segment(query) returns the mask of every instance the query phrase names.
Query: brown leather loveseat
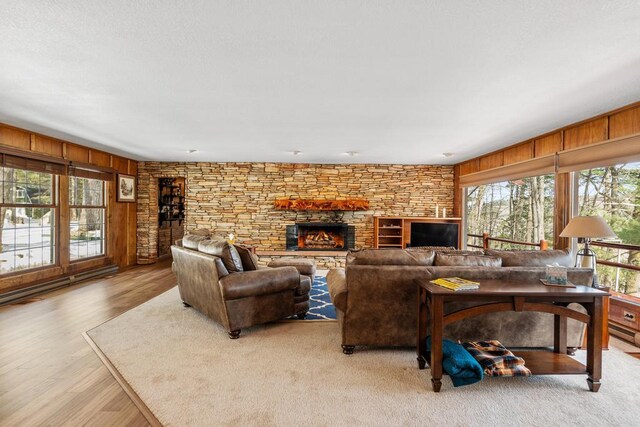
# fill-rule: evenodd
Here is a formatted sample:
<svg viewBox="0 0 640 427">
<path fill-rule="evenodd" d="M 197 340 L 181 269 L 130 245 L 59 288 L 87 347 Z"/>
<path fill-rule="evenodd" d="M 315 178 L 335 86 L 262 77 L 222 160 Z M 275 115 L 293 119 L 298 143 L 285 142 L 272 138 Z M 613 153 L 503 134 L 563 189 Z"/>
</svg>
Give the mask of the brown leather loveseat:
<svg viewBox="0 0 640 427">
<path fill-rule="evenodd" d="M 309 277 L 300 275 L 295 267 L 259 268 L 255 257 L 246 247 L 230 244 L 223 240 L 214 240 L 204 236 L 188 235 L 171 247 L 173 259 L 173 270 L 177 278 L 180 295 L 184 304 L 194 308 L 225 327 L 231 339 L 239 337 L 242 328 L 278 320 L 296 315 L 303 320 L 308 311 L 311 282 Z"/>
<path fill-rule="evenodd" d="M 545 265 L 555 263 L 566 266 L 572 265 L 572 255 L 563 251 L 491 251 L 486 254 L 481 253 L 459 252 L 439 253 L 431 250 L 399 249 L 367 249 L 348 253 L 346 268 L 331 270 L 327 277 L 328 288 L 337 313 L 342 333 L 342 346 L 345 353 L 350 354 L 356 346 L 374 346 L 407 347 L 416 345 L 417 323 L 417 280 L 431 280 L 441 277 L 460 277 L 479 281 L 492 279 L 519 280 L 538 280 L 545 277 Z M 445 337 L 455 340 L 469 341 L 495 339 L 510 347 L 545 347 L 553 345 L 553 314 L 530 312 L 500 312 L 481 315 L 450 324 L 445 329 Z M 569 318 L 567 335 L 569 347 L 579 347 L 582 339 L 583 329 L 582 324 Z M 591 285 L 593 273 L 591 269 L 568 268 L 568 277 L 574 284 Z M 451 312 L 462 307 L 447 305 L 444 311 Z M 577 304 L 568 307 L 585 312 L 584 308 Z"/>
</svg>

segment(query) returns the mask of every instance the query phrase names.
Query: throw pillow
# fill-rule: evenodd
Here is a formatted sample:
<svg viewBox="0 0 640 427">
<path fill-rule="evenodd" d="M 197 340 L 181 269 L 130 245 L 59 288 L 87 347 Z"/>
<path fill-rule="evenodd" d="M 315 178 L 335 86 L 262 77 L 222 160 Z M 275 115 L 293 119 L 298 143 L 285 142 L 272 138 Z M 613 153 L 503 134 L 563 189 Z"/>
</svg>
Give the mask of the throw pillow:
<svg viewBox="0 0 640 427">
<path fill-rule="evenodd" d="M 199 251 L 207 254 L 216 256 L 221 258 L 224 265 L 229 273 L 242 272 L 243 268 L 242 262 L 239 254 L 236 248 L 231 244 L 223 240 L 208 240 L 200 242 L 198 249 Z"/>
<path fill-rule="evenodd" d="M 258 270 L 258 259 L 256 255 L 246 246 L 240 245 L 234 245 L 240 256 L 244 272 L 245 271 L 249 271 Z"/>
</svg>

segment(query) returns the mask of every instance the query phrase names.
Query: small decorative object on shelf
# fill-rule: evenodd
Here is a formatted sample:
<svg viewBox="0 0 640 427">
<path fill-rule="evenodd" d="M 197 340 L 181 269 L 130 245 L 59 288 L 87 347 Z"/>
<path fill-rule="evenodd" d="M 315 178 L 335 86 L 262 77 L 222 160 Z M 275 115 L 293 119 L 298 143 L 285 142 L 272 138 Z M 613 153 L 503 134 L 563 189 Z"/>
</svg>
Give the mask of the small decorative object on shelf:
<svg viewBox="0 0 640 427">
<path fill-rule="evenodd" d="M 233 244 L 234 244 L 235 240 L 235 236 L 234 233 L 230 233 L 226 236 L 227 238 L 228 243 Z"/>
</svg>

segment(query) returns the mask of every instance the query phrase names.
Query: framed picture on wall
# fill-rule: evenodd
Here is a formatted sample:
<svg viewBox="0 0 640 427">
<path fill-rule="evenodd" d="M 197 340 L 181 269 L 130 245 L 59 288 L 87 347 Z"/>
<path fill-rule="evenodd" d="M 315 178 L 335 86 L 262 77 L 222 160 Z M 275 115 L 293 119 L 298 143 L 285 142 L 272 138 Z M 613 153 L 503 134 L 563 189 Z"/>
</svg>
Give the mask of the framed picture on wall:
<svg viewBox="0 0 640 427">
<path fill-rule="evenodd" d="M 136 180 L 135 176 L 128 175 L 122 174 L 117 174 L 117 189 L 116 198 L 117 202 L 136 202 Z"/>
</svg>

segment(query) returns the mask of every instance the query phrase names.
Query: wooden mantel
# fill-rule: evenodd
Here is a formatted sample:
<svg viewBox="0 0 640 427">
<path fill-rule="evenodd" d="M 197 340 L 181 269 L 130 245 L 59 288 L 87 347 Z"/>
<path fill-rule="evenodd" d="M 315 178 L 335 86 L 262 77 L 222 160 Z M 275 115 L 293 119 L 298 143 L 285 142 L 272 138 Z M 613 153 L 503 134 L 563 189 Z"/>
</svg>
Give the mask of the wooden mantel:
<svg viewBox="0 0 640 427">
<path fill-rule="evenodd" d="M 325 199 L 295 199 L 288 198 L 284 199 L 277 199 L 274 204 L 276 209 L 282 210 L 303 211 L 350 211 L 369 210 L 369 201 L 362 199 L 327 200 Z"/>
</svg>

